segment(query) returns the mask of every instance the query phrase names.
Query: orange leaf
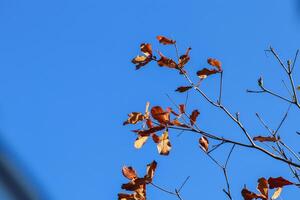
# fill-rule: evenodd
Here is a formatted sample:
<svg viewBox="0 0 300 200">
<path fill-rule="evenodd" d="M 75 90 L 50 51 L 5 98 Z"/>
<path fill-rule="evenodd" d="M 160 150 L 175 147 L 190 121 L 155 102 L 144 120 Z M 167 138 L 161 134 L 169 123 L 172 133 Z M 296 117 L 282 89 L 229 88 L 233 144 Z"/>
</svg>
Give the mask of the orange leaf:
<svg viewBox="0 0 300 200">
<path fill-rule="evenodd" d="M 216 67 L 218 70 L 219 71 L 221 72 L 222 70 L 221 66 L 221 62 L 216 59 L 212 58 L 208 58 L 207 63 L 208 61 L 208 65 L 209 64 L 212 66 Z"/>
<path fill-rule="evenodd" d="M 127 115 L 130 117 L 122 124 L 124 125 L 131 124 L 135 124 L 140 121 L 143 121 L 145 118 L 143 114 L 139 112 L 133 112 Z"/>
<path fill-rule="evenodd" d="M 152 137 L 153 140 L 156 144 L 160 142 L 160 137 L 158 136 L 154 133 L 153 132 Z"/>
<path fill-rule="evenodd" d="M 130 180 L 134 179 L 138 177 L 136 172 L 135 169 L 130 166 L 129 167 L 125 166 L 122 168 L 122 173 L 124 176 L 125 177 L 129 179 Z"/>
<path fill-rule="evenodd" d="M 176 42 L 177 41 L 168 38 L 164 36 L 158 36 L 156 37 L 158 41 L 162 44 L 166 45 L 175 44 Z"/>
<path fill-rule="evenodd" d="M 268 180 L 270 190 L 271 189 L 281 187 L 288 185 L 292 185 L 295 184 L 287 180 L 282 177 L 272 178 L 271 176 Z"/>
<path fill-rule="evenodd" d="M 219 71 L 215 69 L 209 69 L 205 68 L 197 72 L 197 76 L 201 79 L 203 79 L 208 78 L 206 77 L 214 74 L 219 73 Z"/>
<path fill-rule="evenodd" d="M 159 51 L 159 55 L 162 57 L 157 61 L 158 65 L 162 67 L 163 66 L 175 69 L 179 68 L 178 67 L 177 63 L 171 59 L 166 57 L 160 52 Z"/>
<path fill-rule="evenodd" d="M 169 140 L 168 131 L 165 131 L 160 138 L 160 140 L 158 144 L 157 143 L 157 147 L 159 154 L 164 155 L 168 155 L 171 149 L 171 144 Z"/>
<path fill-rule="evenodd" d="M 273 136 L 266 136 L 268 137 L 262 136 L 257 136 L 253 138 L 253 140 L 261 142 L 275 142 L 279 140 L 279 139 Z"/>
<path fill-rule="evenodd" d="M 209 147 L 209 143 L 208 139 L 204 136 L 202 136 L 199 140 L 200 147 L 206 152 L 207 152 Z"/>
<path fill-rule="evenodd" d="M 124 184 L 122 184 L 121 188 L 129 191 L 134 191 L 140 188 L 140 186 L 145 185 L 146 183 L 146 179 L 144 178 L 137 178 L 132 180 L 128 183 Z"/>
<path fill-rule="evenodd" d="M 152 48 L 151 44 L 145 43 L 144 43 L 140 45 L 140 48 L 143 53 L 148 57 L 152 57 Z"/>
<path fill-rule="evenodd" d="M 169 122 L 170 118 L 170 113 L 165 111 L 159 106 L 154 106 L 153 108 L 152 106 L 151 113 L 152 117 L 160 123 L 163 124 L 167 124 Z"/>
<path fill-rule="evenodd" d="M 183 86 L 179 87 L 174 91 L 182 93 L 187 91 L 193 87 L 191 86 Z"/>
<path fill-rule="evenodd" d="M 260 198 L 261 199 L 266 200 L 264 196 L 260 194 L 256 194 L 250 191 L 246 188 L 245 188 L 241 191 L 242 197 L 243 195 L 244 200 L 251 200 L 255 198 L 256 199 Z"/>
<path fill-rule="evenodd" d="M 189 52 L 191 49 L 192 48 L 188 48 L 185 54 L 181 56 L 180 55 L 178 66 L 179 68 L 183 68 L 185 64 L 187 64 L 190 59 Z"/>
<path fill-rule="evenodd" d="M 267 200 L 268 198 L 268 182 L 265 178 L 261 177 L 263 178 L 258 179 L 258 183 L 257 190 L 261 192 L 261 194 L 265 196 Z"/>
<path fill-rule="evenodd" d="M 119 193 L 118 196 L 118 200 L 137 200 L 134 198 L 134 194 L 129 194 Z"/>
<path fill-rule="evenodd" d="M 155 161 L 153 161 L 153 162 L 147 165 L 147 169 L 145 177 L 147 179 L 147 183 L 151 183 L 153 179 L 155 171 L 157 166 L 157 162 Z"/>
<path fill-rule="evenodd" d="M 181 114 L 185 113 L 185 104 L 181 104 L 180 103 L 179 108 Z"/>
<path fill-rule="evenodd" d="M 200 114 L 198 110 L 194 110 L 190 116 L 190 122 L 192 126 L 195 124 L 198 116 Z"/>
<path fill-rule="evenodd" d="M 141 136 L 149 136 L 151 134 L 164 129 L 165 127 L 166 126 L 158 125 L 160 126 L 156 126 L 145 130 L 133 130 L 133 132 L 135 132 Z"/>
</svg>

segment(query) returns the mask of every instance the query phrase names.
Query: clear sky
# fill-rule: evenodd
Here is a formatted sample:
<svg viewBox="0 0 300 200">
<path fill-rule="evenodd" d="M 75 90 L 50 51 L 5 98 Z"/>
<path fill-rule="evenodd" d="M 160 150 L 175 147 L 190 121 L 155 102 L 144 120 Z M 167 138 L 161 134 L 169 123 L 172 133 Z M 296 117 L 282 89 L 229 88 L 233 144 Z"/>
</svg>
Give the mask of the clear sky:
<svg viewBox="0 0 300 200">
<path fill-rule="evenodd" d="M 139 44 L 143 42 L 153 43 L 157 47 L 155 36 L 161 34 L 172 37 L 178 41 L 179 51 L 184 52 L 187 47 L 192 46 L 191 61 L 187 68 L 193 72 L 205 66 L 207 57 L 215 57 L 222 61 L 224 70 L 224 103 L 233 112 L 240 111 L 241 119 L 252 135 L 267 134 L 255 117 L 255 112 L 260 112 L 267 122 L 275 128 L 281 119 L 288 105 L 276 99 L 266 96 L 251 95 L 244 92 L 248 88 L 256 88 L 256 81 L 260 74 L 264 76 L 266 84 L 282 93 L 287 94 L 281 82 L 284 73 L 272 57 L 263 51 L 272 44 L 285 59 L 293 57 L 296 49 L 300 47 L 300 3 L 296 0 L 254 0 L 250 1 L 230 0 L 185 0 L 155 0 L 145 1 L 137 0 L 121 1 L 73 0 L 29 1 L 1 0 L 0 5 L 0 123 L 1 139 L 15 154 L 18 160 L 44 189 L 51 199 L 60 200 L 107 200 L 116 199 L 122 183 L 127 180 L 121 176 L 121 167 L 125 164 L 134 166 L 142 175 L 145 170 L 145 165 L 154 159 L 158 161 L 158 169 L 154 181 L 159 185 L 172 189 L 179 186 L 187 175 L 192 176 L 182 192 L 184 199 L 226 199 L 221 189 L 226 186 L 221 171 L 200 151 L 197 144 L 198 136 L 190 134 L 184 134 L 177 138 L 177 132 L 170 132 L 173 149 L 168 157 L 159 156 L 153 143 L 148 142 L 142 150 L 135 150 L 133 144 L 135 137 L 131 131 L 134 127 L 123 127 L 122 123 L 130 111 L 144 111 L 145 101 L 150 101 L 152 105 L 170 106 L 171 104 L 165 94 L 169 94 L 179 103 L 184 102 L 185 96 L 173 93 L 175 88 L 186 83 L 176 72 L 152 64 L 136 72 L 130 60 L 139 53 Z M 239 148 L 233 154 L 229 169 L 231 185 L 235 199 L 241 199 L 240 192 L 244 184 L 255 191 L 256 180 L 262 176 L 282 176 L 292 179 L 287 167 L 258 152 Z M 198 108 L 201 112 L 199 119 L 199 126 L 206 130 L 217 132 L 221 135 L 243 139 L 242 134 L 238 128 L 226 118 L 224 114 L 211 107 L 196 95 L 191 95 L 188 110 Z M 300 110 L 293 108 L 280 134 L 288 142 L 299 150 L 300 137 L 295 135 L 295 131 L 300 129 L 298 122 Z M 203 84 L 203 89 L 216 99 L 217 78 L 212 77 Z M 286 187 L 281 195 L 285 199 L 297 199 L 300 191 L 292 187 Z M 149 187 L 149 199 L 175 199 Z M 300 66 L 298 64 L 295 76 L 299 83 Z M 158 47 L 166 53 L 174 51 L 165 47 Z M 218 153 L 223 153 L 229 149 L 224 148 Z"/>
</svg>

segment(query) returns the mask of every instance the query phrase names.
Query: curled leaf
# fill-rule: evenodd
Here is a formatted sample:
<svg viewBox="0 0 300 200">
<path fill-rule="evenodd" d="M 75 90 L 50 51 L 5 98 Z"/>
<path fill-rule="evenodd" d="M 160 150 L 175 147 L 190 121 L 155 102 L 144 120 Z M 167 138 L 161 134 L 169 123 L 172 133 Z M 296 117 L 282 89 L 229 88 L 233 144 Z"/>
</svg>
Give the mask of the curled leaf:
<svg viewBox="0 0 300 200">
<path fill-rule="evenodd" d="M 168 155 L 171 149 L 171 144 L 169 140 L 168 131 L 165 131 L 160 138 L 159 143 L 158 142 L 157 147 L 159 154 L 164 155 Z"/>
<path fill-rule="evenodd" d="M 264 196 L 260 194 L 256 194 L 250 191 L 246 188 L 244 188 L 241 192 L 242 195 L 244 199 L 245 200 L 259 199 L 266 200 Z"/>
<path fill-rule="evenodd" d="M 265 142 L 275 142 L 279 140 L 279 139 L 274 136 L 257 136 L 253 138 L 254 141 Z"/>
<path fill-rule="evenodd" d="M 144 56 L 151 57 L 152 57 L 152 48 L 151 44 L 145 43 L 141 44 L 140 47 L 141 51 L 146 55 Z"/>
<path fill-rule="evenodd" d="M 199 140 L 200 147 L 206 152 L 208 151 L 209 147 L 209 143 L 208 139 L 204 136 L 202 136 Z"/>
<path fill-rule="evenodd" d="M 271 177 L 268 180 L 269 188 L 271 189 L 281 187 L 288 185 L 292 185 L 295 184 L 287 180 L 282 177 L 279 177 L 275 178 Z"/>
<path fill-rule="evenodd" d="M 215 69 L 209 69 L 205 68 L 197 72 L 197 76 L 201 79 L 204 79 L 213 74 L 219 73 L 219 71 Z"/>
<path fill-rule="evenodd" d="M 187 91 L 193 87 L 191 86 L 183 86 L 179 87 L 174 91 L 182 93 Z"/>
<path fill-rule="evenodd" d="M 186 65 L 190 59 L 189 52 L 191 49 L 192 48 L 188 48 L 185 54 L 180 56 L 179 59 L 178 66 L 179 68 L 183 68 L 185 64 Z"/>
<path fill-rule="evenodd" d="M 155 171 L 157 166 L 157 162 L 155 161 L 153 161 L 153 162 L 147 165 L 147 168 L 145 178 L 146 178 L 148 183 L 151 183 L 153 179 Z"/>
<path fill-rule="evenodd" d="M 159 54 L 161 56 L 159 60 L 157 61 L 158 65 L 162 67 L 163 66 L 170 68 L 177 69 L 178 67 L 177 63 L 171 59 L 166 57 L 167 56 L 164 56 L 160 51 Z"/>
<path fill-rule="evenodd" d="M 155 126 L 145 130 L 133 130 L 133 132 L 135 132 L 140 136 L 147 136 L 151 135 L 151 134 L 164 129 L 166 127 L 162 125 L 158 125 L 160 126 Z"/>
<path fill-rule="evenodd" d="M 170 120 L 170 112 L 165 111 L 159 106 L 154 106 L 153 108 L 152 106 L 151 113 L 152 117 L 160 123 L 163 124 L 167 124 Z"/>
<path fill-rule="evenodd" d="M 160 43 L 166 45 L 175 44 L 176 42 L 177 41 L 168 38 L 164 36 L 160 36 L 162 35 L 156 37 L 159 42 Z"/>
<path fill-rule="evenodd" d="M 185 104 L 181 104 L 180 103 L 179 108 L 181 114 L 185 113 Z"/>
<path fill-rule="evenodd" d="M 266 197 L 267 200 L 268 198 L 268 182 L 265 178 L 261 177 L 263 178 L 258 179 L 258 183 L 257 190 L 261 192 L 260 193 Z"/>
<path fill-rule="evenodd" d="M 124 177 L 128 178 L 130 180 L 137 178 L 137 174 L 135 170 L 135 169 L 130 166 L 129 167 L 125 166 L 122 168 L 122 173 Z"/>
<path fill-rule="evenodd" d="M 208 58 L 207 63 L 208 61 L 208 65 L 209 64 L 212 66 L 216 67 L 218 70 L 219 71 L 221 72 L 222 70 L 221 66 L 221 62 L 219 60 L 212 58 Z"/>
<path fill-rule="evenodd" d="M 192 126 L 195 124 L 198 116 L 200 114 L 198 110 L 194 110 L 190 116 L 190 122 Z"/>
<path fill-rule="evenodd" d="M 145 118 L 143 114 L 139 112 L 133 112 L 127 115 L 130 117 L 122 124 L 124 125 L 131 124 L 135 124 L 140 121 L 143 121 Z"/>
</svg>

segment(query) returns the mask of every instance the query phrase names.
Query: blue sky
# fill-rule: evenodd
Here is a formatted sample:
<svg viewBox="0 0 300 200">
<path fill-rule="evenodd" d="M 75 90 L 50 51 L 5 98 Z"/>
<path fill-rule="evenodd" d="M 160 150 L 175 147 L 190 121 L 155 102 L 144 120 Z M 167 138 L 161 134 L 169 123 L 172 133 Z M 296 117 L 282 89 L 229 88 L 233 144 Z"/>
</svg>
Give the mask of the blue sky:
<svg viewBox="0 0 300 200">
<path fill-rule="evenodd" d="M 179 51 L 184 52 L 187 47 L 192 46 L 192 60 L 186 69 L 195 71 L 205 66 L 207 57 L 215 57 L 222 61 L 224 70 L 224 103 L 233 112 L 239 111 L 243 122 L 252 135 L 266 133 L 255 117 L 255 112 L 260 112 L 269 124 L 277 126 L 288 105 L 275 98 L 246 94 L 246 88 L 256 88 L 256 81 L 260 74 L 264 76 L 266 84 L 284 94 L 287 94 L 281 82 L 284 73 L 272 57 L 263 51 L 272 44 L 285 59 L 292 58 L 300 45 L 300 6 L 298 1 L 262 0 L 245 1 L 227 0 L 181 1 L 177 0 L 125 1 L 102 1 L 90 0 L 82 1 L 72 0 L 33 1 L 1 0 L 0 5 L 0 124 L 1 138 L 16 155 L 18 162 L 39 182 L 51 199 L 62 200 L 83 200 L 116 199 L 117 193 L 121 191 L 120 186 L 126 180 L 122 177 L 120 169 L 125 164 L 135 166 L 141 175 L 145 169 L 145 165 L 154 159 L 159 163 L 155 182 L 170 189 L 178 187 L 187 175 L 192 177 L 182 192 L 184 199 L 206 198 L 221 199 L 226 198 L 221 190 L 225 185 L 221 172 L 199 149 L 197 145 L 198 136 L 187 134 L 176 137 L 177 133 L 170 133 L 173 149 L 169 157 L 158 156 L 154 145 L 149 142 L 141 151 L 133 148 L 134 135 L 129 131 L 135 127 L 123 127 L 122 123 L 130 111 L 143 111 L 146 101 L 165 107 L 171 105 L 165 94 L 169 94 L 179 103 L 184 101 L 184 95 L 175 94 L 173 89 L 186 83 L 175 71 L 159 68 L 154 63 L 136 72 L 130 60 L 139 53 L 139 43 L 150 42 L 167 54 L 173 50 L 156 45 L 155 36 L 162 34 L 178 40 Z M 229 169 L 234 199 L 240 199 L 240 191 L 245 183 L 254 191 L 256 180 L 262 176 L 283 176 L 291 178 L 287 167 L 257 152 L 240 148 L 233 154 Z M 238 128 L 225 117 L 222 113 L 211 107 L 199 96 L 191 94 L 188 109 L 198 108 L 201 112 L 199 126 L 207 130 L 218 132 L 227 136 L 242 138 Z M 281 136 L 294 147 L 299 146 L 299 139 L 295 134 L 299 112 L 294 107 L 282 129 Z M 216 97 L 217 78 L 211 77 L 203 85 L 203 89 L 210 95 Z M 282 195 L 284 199 L 294 199 L 300 194 L 294 187 L 286 187 Z M 149 187 L 149 199 L 174 199 Z M 297 67 L 295 77 L 298 78 L 300 69 Z M 229 149 L 223 148 L 220 153 Z"/>
</svg>

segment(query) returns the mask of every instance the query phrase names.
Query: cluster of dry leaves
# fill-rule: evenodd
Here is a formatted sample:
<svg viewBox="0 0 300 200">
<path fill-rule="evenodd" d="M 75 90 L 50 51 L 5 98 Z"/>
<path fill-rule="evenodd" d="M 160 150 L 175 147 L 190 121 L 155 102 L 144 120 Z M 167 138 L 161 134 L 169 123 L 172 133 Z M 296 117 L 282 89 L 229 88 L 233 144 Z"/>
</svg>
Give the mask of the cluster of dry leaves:
<svg viewBox="0 0 300 200">
<path fill-rule="evenodd" d="M 165 110 L 159 106 L 154 106 L 150 109 L 150 103 L 147 101 L 145 112 L 132 112 L 128 115 L 128 119 L 122 124 L 125 125 L 131 124 L 133 125 L 140 124 L 141 128 L 133 130 L 137 137 L 134 143 L 135 148 L 140 149 L 150 137 L 157 147 L 158 153 L 162 155 L 169 155 L 172 146 L 169 137 L 169 127 L 176 127 L 192 129 L 193 128 L 200 113 L 196 108 L 190 115 L 186 111 L 185 104 L 180 104 L 177 109 L 178 111 L 174 111 L 171 107 L 167 107 Z M 191 48 L 188 48 L 184 54 L 178 57 L 177 62 L 158 51 L 158 56 L 153 55 L 152 45 L 148 43 L 142 43 L 140 46 L 141 54 L 132 59 L 132 63 L 139 69 L 153 61 L 157 63 L 159 67 L 165 67 L 178 70 L 181 75 L 185 75 L 187 73 L 184 69 L 185 65 L 189 62 Z M 119 200 L 146 200 L 146 185 L 152 182 L 153 176 L 157 165 L 154 160 L 152 163 L 147 165 L 147 170 L 146 175 L 142 178 L 138 177 L 136 171 L 131 167 L 123 167 L 122 171 L 124 176 L 130 180 L 130 182 L 122 185 L 122 189 L 134 192 L 131 194 L 119 194 Z M 269 178 L 267 181 L 264 177 L 259 179 L 257 189 L 260 193 L 257 194 L 248 190 L 246 187 L 241 191 L 242 195 L 245 200 L 257 199 L 268 200 L 269 198 L 269 189 L 275 189 L 275 191 L 271 197 L 272 200 L 278 198 L 284 186 L 289 185 L 293 185 L 293 183 L 281 177 L 276 178 Z M 223 73 L 222 65 L 219 60 L 212 58 L 208 58 L 207 63 L 212 67 L 199 70 L 196 74 L 199 78 L 199 83 L 211 75 L 219 73 Z M 265 142 L 276 142 L 281 140 L 274 135 L 270 136 L 257 136 L 253 138 L 254 141 Z M 163 36 L 157 36 L 157 40 L 164 45 L 174 45 L 177 51 L 176 41 Z M 199 140 L 199 145 L 204 152 L 208 152 L 209 148 L 209 141 L 207 137 L 203 136 Z M 182 93 L 187 91 L 193 88 L 193 84 L 192 86 L 180 86 L 175 91 Z"/>
<path fill-rule="evenodd" d="M 141 123 L 141 128 L 132 131 L 138 135 L 134 143 L 134 147 L 138 149 L 142 147 L 145 144 L 149 137 L 151 137 L 153 141 L 156 145 L 159 154 L 164 155 L 168 155 L 171 149 L 171 144 L 169 138 L 169 134 L 168 127 L 175 126 L 179 127 L 188 128 L 192 127 L 195 123 L 199 114 L 199 110 L 194 110 L 190 116 L 190 120 L 189 124 L 181 122 L 182 115 L 186 115 L 185 107 L 184 103 L 179 105 L 179 113 L 175 112 L 172 108 L 169 107 L 164 110 L 161 106 L 154 106 L 149 110 L 150 103 L 148 101 L 146 105 L 145 113 L 138 112 L 134 112 L 130 113 L 128 119 L 122 125 Z M 159 131 L 163 131 L 161 135 L 157 135 Z"/>
<path fill-rule="evenodd" d="M 281 177 L 274 178 L 270 177 L 268 180 L 262 177 L 263 178 L 258 179 L 258 181 L 257 190 L 261 193 L 255 193 L 250 191 L 245 187 L 242 191 L 241 193 L 244 198 L 244 200 L 248 200 L 257 199 L 268 200 L 269 198 L 269 189 L 275 189 L 274 193 L 273 194 L 270 199 L 273 200 L 277 199 L 280 195 L 283 187 L 288 185 L 292 185 L 295 184 Z"/>
<path fill-rule="evenodd" d="M 143 176 L 145 177 L 139 177 L 135 169 L 130 166 L 129 167 L 125 166 L 122 169 L 123 176 L 130 180 L 127 184 L 122 184 L 121 188 L 128 191 L 132 191 L 132 193 L 131 194 L 125 193 L 119 193 L 118 196 L 118 200 L 146 200 L 146 185 L 152 183 L 152 182 L 157 165 L 156 161 L 153 161 L 153 162 L 147 165 L 146 175 Z"/>
</svg>

